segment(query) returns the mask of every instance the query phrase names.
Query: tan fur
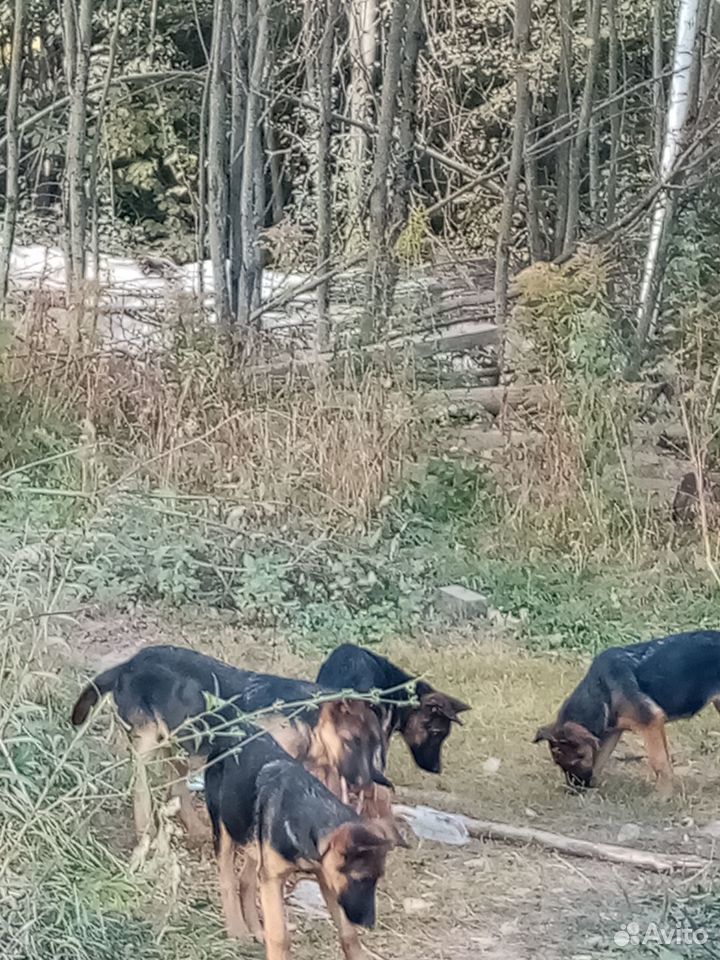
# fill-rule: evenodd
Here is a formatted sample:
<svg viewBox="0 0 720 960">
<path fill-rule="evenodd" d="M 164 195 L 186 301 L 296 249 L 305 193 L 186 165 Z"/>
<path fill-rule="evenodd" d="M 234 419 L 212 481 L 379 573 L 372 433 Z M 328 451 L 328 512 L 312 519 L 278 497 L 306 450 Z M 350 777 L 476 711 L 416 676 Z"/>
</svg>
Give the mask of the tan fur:
<svg viewBox="0 0 720 960">
<path fill-rule="evenodd" d="M 334 893 L 327 884 L 322 873 L 317 876 L 319 885 L 340 940 L 342 950 L 346 960 L 362 960 L 366 955 L 362 947 L 356 928 L 349 922 Z"/>
<path fill-rule="evenodd" d="M 148 766 L 152 756 L 155 760 L 161 755 L 164 746 L 162 732 L 158 724 L 151 723 L 133 728 L 131 739 L 134 757 L 134 774 L 133 807 L 136 837 L 139 841 L 146 834 L 152 834 L 154 830 L 153 805 L 148 773 Z"/>
<path fill-rule="evenodd" d="M 293 723 L 285 716 L 278 714 L 264 717 L 259 720 L 257 725 L 265 729 L 290 756 L 297 759 L 304 759 L 310 751 L 312 736 L 311 728 L 307 724 L 297 721 Z"/>
<path fill-rule="evenodd" d="M 347 852 L 353 847 L 354 827 L 346 823 L 319 841 L 320 861 L 291 864 L 267 843 L 250 845 L 244 850 L 245 860 L 238 883 L 235 879 L 234 866 L 235 846 L 222 826 L 218 859 L 222 905 L 229 936 L 244 935 L 248 929 L 259 940 L 264 940 L 267 960 L 289 960 L 290 942 L 284 908 L 285 883 L 299 873 L 311 873 L 317 880 L 331 916 L 336 926 L 346 960 L 360 960 L 365 956 L 356 930 L 348 920 L 338 902 L 338 898 L 347 888 L 348 876 L 344 869 Z M 394 842 L 394 825 L 383 821 L 375 821 L 366 828 L 371 837 L 375 837 L 375 847 L 363 851 L 367 873 L 362 869 L 357 878 L 367 875 L 382 876 L 387 851 Z M 256 903 L 256 893 L 258 884 L 264 922 L 261 926 Z"/>
<path fill-rule="evenodd" d="M 666 716 L 657 704 L 649 703 L 652 718 L 649 722 L 638 716 L 632 705 L 623 703 L 619 707 L 617 729 L 621 732 L 628 730 L 643 738 L 649 764 L 656 778 L 658 789 L 662 795 L 669 796 L 673 790 L 673 770 L 666 733 Z"/>
<path fill-rule="evenodd" d="M 235 871 L 235 860 L 236 846 L 222 823 L 221 825 L 217 856 L 221 900 L 226 929 L 228 937 L 241 939 L 247 936 L 249 931 L 244 919 L 241 907 L 241 900 L 238 893 L 238 882 Z"/>
<path fill-rule="evenodd" d="M 203 765 L 200 758 L 193 757 L 189 759 L 179 758 L 173 758 L 171 765 L 174 772 L 174 778 L 170 785 L 170 796 L 178 798 L 180 804 L 179 815 L 187 831 L 188 839 L 192 842 L 201 842 L 211 838 L 212 832 L 209 821 L 204 821 L 195 808 L 187 783 L 187 777 L 191 770 L 198 769 Z"/>
</svg>

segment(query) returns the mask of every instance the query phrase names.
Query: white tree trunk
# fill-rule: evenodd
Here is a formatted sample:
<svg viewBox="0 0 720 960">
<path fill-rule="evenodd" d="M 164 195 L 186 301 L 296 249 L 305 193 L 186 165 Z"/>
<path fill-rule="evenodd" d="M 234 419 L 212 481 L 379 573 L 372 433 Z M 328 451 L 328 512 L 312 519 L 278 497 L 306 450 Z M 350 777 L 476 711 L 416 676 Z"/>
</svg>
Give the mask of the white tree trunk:
<svg viewBox="0 0 720 960">
<path fill-rule="evenodd" d="M 661 182 L 666 183 L 672 174 L 681 151 L 684 130 L 691 107 L 690 88 L 693 58 L 698 55 L 697 45 L 699 0 L 679 0 L 676 37 L 673 61 L 672 76 L 668 102 L 664 141 L 659 174 Z M 659 195 L 654 207 L 639 299 L 636 330 L 636 364 L 639 359 L 655 319 L 661 290 L 662 250 L 669 240 L 674 205 L 668 190 L 664 189 Z"/>
<path fill-rule="evenodd" d="M 348 45 L 350 60 L 350 80 L 347 95 L 347 110 L 350 118 L 362 124 L 371 124 L 372 79 L 377 53 L 378 12 L 376 0 L 352 0 L 348 11 L 349 29 Z M 363 187 L 368 175 L 368 134 L 360 127 L 354 126 L 349 131 L 345 173 L 348 199 L 348 218 L 347 243 L 350 250 L 360 241 L 362 212 L 365 201 Z"/>
</svg>

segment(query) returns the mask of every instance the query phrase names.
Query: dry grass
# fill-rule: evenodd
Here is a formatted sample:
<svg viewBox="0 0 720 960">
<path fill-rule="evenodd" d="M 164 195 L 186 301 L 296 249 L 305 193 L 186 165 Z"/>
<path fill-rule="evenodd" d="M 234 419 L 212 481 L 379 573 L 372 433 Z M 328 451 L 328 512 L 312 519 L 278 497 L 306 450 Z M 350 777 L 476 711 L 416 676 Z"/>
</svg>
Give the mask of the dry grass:
<svg viewBox="0 0 720 960">
<path fill-rule="evenodd" d="M 91 345 L 69 346 L 30 326 L 26 342 L 6 351 L 0 375 L 16 399 L 15 417 L 21 421 L 26 411 L 65 424 L 74 441 L 80 440 L 84 493 L 101 494 L 109 487 L 147 485 L 189 493 L 216 495 L 237 501 L 245 512 L 282 523 L 290 516 L 318 525 L 365 523 L 392 483 L 401 476 L 409 457 L 415 414 L 410 400 L 393 389 L 378 370 L 357 374 L 349 365 L 334 379 L 319 372 L 314 379 L 274 382 L 230 361 L 219 345 L 207 337 L 201 341 L 180 336 L 167 356 L 137 357 Z"/>
<path fill-rule="evenodd" d="M 412 765 L 401 741 L 391 751 L 391 775 L 407 799 L 488 818 L 544 827 L 597 840 L 616 841 L 619 828 L 630 821 L 641 831 L 636 846 L 712 855 L 712 842 L 698 827 L 717 816 L 718 765 L 712 755 L 713 731 L 718 727 L 714 711 L 671 728 L 670 735 L 682 785 L 677 797 L 668 803 L 656 798 L 644 764 L 618 758 L 636 752 L 637 744 L 629 742 L 609 768 L 606 785 L 582 798 L 568 794 L 545 749 L 530 744 L 535 727 L 549 717 L 584 669 L 576 658 L 530 656 L 495 637 L 470 635 L 470 631 L 449 631 L 408 641 L 395 640 L 382 648 L 400 663 L 411 664 L 439 687 L 448 689 L 474 705 L 462 728 L 455 730 L 445 748 L 445 769 L 441 777 L 424 775 Z M 632 916 L 658 920 L 664 898 L 683 900 L 697 885 L 594 862 L 557 857 L 550 852 L 477 841 L 459 849 L 416 841 L 408 851 L 395 851 L 379 897 L 379 926 L 364 938 L 374 956 L 404 960 L 423 955 L 442 960 L 560 958 L 587 956 L 614 957 L 611 934 Z M 129 631 L 133 644 L 172 640 L 187 643 L 245 665 L 305 677 L 314 676 L 319 659 L 298 656 L 268 635 L 255 635 L 233 628 L 181 620 L 173 623 L 146 618 Z M 218 921 L 215 879 L 210 852 L 188 854 L 181 845 L 176 848 L 182 873 L 181 914 L 191 902 L 199 930 L 213 931 Z M 295 915 L 295 957 L 336 956 L 337 947 L 330 926 Z M 116 620 L 88 625 L 76 638 L 84 659 L 96 664 L 108 661 L 109 642 L 122 625 Z M 484 763 L 492 757 L 501 760 L 497 773 L 485 772 Z"/>
</svg>

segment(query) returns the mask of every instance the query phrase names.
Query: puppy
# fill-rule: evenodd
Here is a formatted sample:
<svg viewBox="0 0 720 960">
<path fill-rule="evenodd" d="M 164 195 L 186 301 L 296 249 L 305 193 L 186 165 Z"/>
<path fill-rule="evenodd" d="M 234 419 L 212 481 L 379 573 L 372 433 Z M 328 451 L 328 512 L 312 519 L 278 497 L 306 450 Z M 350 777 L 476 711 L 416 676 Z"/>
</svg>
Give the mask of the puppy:
<svg viewBox="0 0 720 960">
<path fill-rule="evenodd" d="M 336 648 L 321 666 L 317 676 L 317 683 L 340 690 L 349 689 L 363 693 L 375 690 L 383 692 L 383 702 L 374 706 L 388 739 L 396 730 L 402 736 L 409 748 L 417 766 L 428 772 L 441 773 L 441 748 L 449 734 L 453 724 L 462 724 L 459 714 L 471 708 L 456 698 L 438 691 L 425 681 L 417 680 L 387 659 L 369 650 L 347 643 Z M 410 686 L 414 683 L 418 702 L 415 706 L 410 703 Z"/>
<path fill-rule="evenodd" d="M 288 960 L 289 942 L 283 900 L 286 881 L 297 872 L 308 873 L 316 878 L 338 931 L 346 960 L 359 960 L 364 956 L 354 924 L 372 928 L 375 922 L 375 889 L 384 869 L 386 856 L 393 845 L 392 831 L 379 820 L 368 824 L 291 757 L 266 733 L 243 723 L 240 741 L 225 733 L 215 737 L 205 773 L 206 801 L 211 820 L 219 869 L 221 896 L 228 935 L 241 937 L 248 931 L 265 942 L 267 960 Z M 245 862 L 238 882 L 233 868 L 236 850 L 245 850 Z M 258 880 L 264 922 L 261 926 L 255 895 Z"/>
<path fill-rule="evenodd" d="M 347 798 L 349 789 L 360 790 L 374 783 L 390 786 L 384 774 L 385 743 L 378 719 L 367 703 L 339 698 L 338 694 L 313 683 L 242 670 L 193 650 L 168 645 L 148 647 L 126 661 L 96 676 L 81 693 L 72 712 L 73 725 L 84 723 L 93 707 L 106 693 L 113 696 L 120 718 L 128 729 L 135 748 L 136 764 L 134 807 L 136 831 L 140 837 L 152 826 L 152 807 L 146 767 L 150 756 L 169 743 L 171 732 L 189 754 L 193 765 L 209 751 L 208 732 L 229 721 L 220 709 L 207 709 L 208 697 L 232 708 L 231 722 L 239 716 L 262 712 L 260 722 L 290 754 L 308 765 L 338 794 Z M 201 839 L 205 831 L 196 814 L 185 782 L 188 765 L 176 759 L 173 792 L 180 798 L 180 815 L 191 837 Z"/>
<path fill-rule="evenodd" d="M 555 722 L 537 730 L 534 742 L 548 742 L 552 759 L 563 771 L 567 784 L 573 788 L 588 787 L 597 779 L 623 733 L 630 730 L 644 739 L 649 764 L 662 794 L 672 793 L 672 768 L 665 730 L 666 722 L 694 716 L 711 701 L 720 712 L 720 631 L 694 631 L 606 650 L 594 659 L 586 675 L 562 705 Z"/>
</svg>

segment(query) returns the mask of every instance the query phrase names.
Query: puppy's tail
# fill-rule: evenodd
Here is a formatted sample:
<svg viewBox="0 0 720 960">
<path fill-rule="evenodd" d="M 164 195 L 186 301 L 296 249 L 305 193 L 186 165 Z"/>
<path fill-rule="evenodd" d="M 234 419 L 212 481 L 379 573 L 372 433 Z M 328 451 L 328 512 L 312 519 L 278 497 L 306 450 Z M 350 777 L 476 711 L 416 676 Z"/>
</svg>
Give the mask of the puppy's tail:
<svg viewBox="0 0 720 960">
<path fill-rule="evenodd" d="M 71 721 L 74 726 L 78 726 L 85 722 L 93 706 L 95 706 L 104 695 L 114 690 L 122 668 L 125 664 L 120 664 L 96 676 L 82 691 L 72 710 Z"/>
</svg>

